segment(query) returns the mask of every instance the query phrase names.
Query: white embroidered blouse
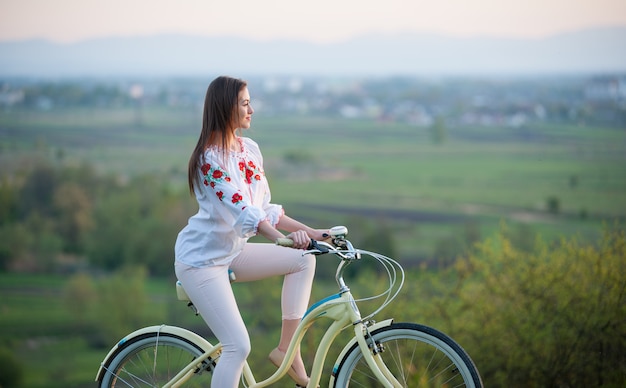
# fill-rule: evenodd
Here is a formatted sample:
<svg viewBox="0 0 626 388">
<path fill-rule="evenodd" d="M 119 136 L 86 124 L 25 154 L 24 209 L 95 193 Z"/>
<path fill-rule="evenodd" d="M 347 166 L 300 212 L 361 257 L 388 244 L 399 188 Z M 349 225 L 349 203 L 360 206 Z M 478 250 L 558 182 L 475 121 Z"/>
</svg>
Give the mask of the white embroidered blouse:
<svg viewBox="0 0 626 388">
<path fill-rule="evenodd" d="M 263 158 L 257 143 L 246 137 L 237 137 L 241 151 L 232 151 L 225 154 L 217 147 L 210 147 L 205 151 L 199 172 L 201 176 L 199 187 L 195 187 L 195 194 L 199 207 L 198 212 L 189 219 L 188 223 L 178 235 L 175 246 L 175 257 L 177 261 L 196 267 L 200 267 L 229 264 L 241 251 L 246 241 L 257 233 L 259 223 L 265 220 L 276 226 L 284 213 L 281 205 L 272 204 L 269 186 L 263 170 Z"/>
</svg>

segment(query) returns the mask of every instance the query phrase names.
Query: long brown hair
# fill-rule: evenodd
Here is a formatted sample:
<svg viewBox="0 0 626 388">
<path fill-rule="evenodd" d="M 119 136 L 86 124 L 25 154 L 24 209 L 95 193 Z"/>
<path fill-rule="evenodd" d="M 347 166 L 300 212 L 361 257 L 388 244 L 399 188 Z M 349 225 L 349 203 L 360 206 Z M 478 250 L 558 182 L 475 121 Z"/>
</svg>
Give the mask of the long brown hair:
<svg viewBox="0 0 626 388">
<path fill-rule="evenodd" d="M 223 152 L 226 152 L 230 147 L 236 125 L 238 100 L 239 92 L 248 85 L 246 81 L 225 76 L 220 76 L 212 81 L 208 87 L 205 98 L 203 114 L 202 129 L 197 143 L 190 157 L 188 165 L 188 182 L 190 193 L 194 195 L 194 187 L 200 183 L 200 178 L 198 171 L 201 165 L 204 152 L 209 145 L 216 145 L 221 146 Z"/>
</svg>

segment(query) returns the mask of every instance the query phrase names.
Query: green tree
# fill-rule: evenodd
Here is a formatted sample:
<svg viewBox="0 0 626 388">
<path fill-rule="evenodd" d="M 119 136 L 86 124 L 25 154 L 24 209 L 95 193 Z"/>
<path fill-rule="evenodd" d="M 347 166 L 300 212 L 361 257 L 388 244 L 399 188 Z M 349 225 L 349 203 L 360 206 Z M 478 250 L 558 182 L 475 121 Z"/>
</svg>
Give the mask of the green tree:
<svg viewBox="0 0 626 388">
<path fill-rule="evenodd" d="M 94 210 L 94 222 L 96 226 L 88 236 L 87 254 L 91 263 L 108 270 L 114 270 L 120 268 L 126 264 L 131 264 L 135 262 L 133 258 L 128 258 L 126 252 L 130 251 L 129 246 L 133 237 L 138 231 L 143 219 L 150 216 L 150 211 L 152 204 L 150 197 L 142 198 L 141 192 L 134 187 L 129 186 L 101 197 Z"/>
<path fill-rule="evenodd" d="M 15 187 L 10 182 L 7 177 L 1 176 L 0 179 L 0 225 L 5 225 L 15 221 L 17 216 L 17 210 L 18 194 Z"/>
<path fill-rule="evenodd" d="M 70 278 L 65 287 L 65 303 L 69 312 L 72 314 L 75 322 L 80 326 L 89 326 L 94 323 L 93 314 L 100 305 L 98 298 L 98 294 L 95 283 L 92 277 L 84 273 L 78 273 Z"/>
<path fill-rule="evenodd" d="M 27 219 L 15 224 L 9 228 L 8 235 L 12 237 L 9 241 L 12 258 L 11 262 L 13 267 L 32 272 L 46 272 L 54 269 L 58 255 L 62 250 L 63 242 L 57 234 L 55 220 L 52 218 L 44 216 L 36 212 L 29 215 Z"/>
<path fill-rule="evenodd" d="M 149 311 L 149 300 L 145 288 L 147 276 L 146 268 L 129 266 L 121 269 L 112 276 L 100 282 L 97 288 L 98 298 L 97 303 L 92 305 L 92 311 L 100 338 L 105 344 L 109 344 L 117 340 L 152 321 Z"/>
<path fill-rule="evenodd" d="M 96 266 L 110 270 L 114 270 L 126 265 L 143 265 L 153 274 L 165 275 L 173 272 L 173 248 L 176 236 L 190 212 L 178 203 L 176 197 L 163 189 L 159 189 L 161 184 L 152 178 L 139 178 L 134 183 L 108 195 L 101 198 L 94 208 L 94 227 L 89 234 L 86 252 L 90 262 Z"/>
<path fill-rule="evenodd" d="M 5 348 L 0 348 L 0 387 L 12 388 L 21 386 L 23 378 L 24 368 L 12 351 Z"/>
<path fill-rule="evenodd" d="M 434 308 L 444 319 L 443 328 L 463 345 L 474 359 L 487 385 L 497 387 L 618 386 L 626 385 L 626 375 L 624 371 L 626 342 L 626 261 L 626 234 L 619 229 L 607 231 L 601 243 L 594 245 L 581 244 L 573 238 L 552 246 L 538 239 L 532 252 L 516 249 L 502 233 L 496 239 L 484 241 L 468 258 L 457 261 L 458 282 L 445 296 L 438 298 Z"/>
<path fill-rule="evenodd" d="M 105 177 L 98 177 L 89 166 L 63 167 L 34 158 L 32 164 L 25 163 L 25 170 L 13 171 L 10 179 L 3 177 L 0 186 L 0 227 L 4 238 L 0 243 L 0 268 L 17 268 L 30 271 L 53 270 L 58 266 L 58 259 L 60 254 L 68 253 L 78 255 L 84 253 L 84 244 L 87 233 L 93 225 L 92 210 L 92 198 L 109 194 L 110 180 Z"/>
<path fill-rule="evenodd" d="M 556 196 L 551 196 L 547 198 L 546 203 L 547 211 L 550 213 L 554 214 L 558 214 L 560 211 L 560 199 Z"/>
<path fill-rule="evenodd" d="M 457 257 L 463 253 L 465 248 L 463 243 L 457 234 L 455 233 L 448 236 L 443 237 L 437 241 L 434 252 L 435 260 L 438 269 L 443 269 L 452 265 L 455 261 Z"/>
<path fill-rule="evenodd" d="M 62 183 L 55 191 L 53 198 L 53 203 L 55 207 L 58 234 L 64 243 L 64 250 L 68 252 L 81 252 L 83 247 L 86 234 L 93 228 L 92 209 L 92 203 L 89 195 L 82 186 L 76 183 Z"/>
<path fill-rule="evenodd" d="M 59 182 L 59 173 L 52 165 L 44 163 L 39 163 L 28 173 L 24 176 L 24 183 L 19 189 L 19 210 L 20 218 L 26 218 L 32 214 L 37 213 L 45 217 L 53 215 L 53 199 L 54 193 Z"/>
<path fill-rule="evenodd" d="M 176 235 L 180 229 L 177 224 L 172 224 L 166 219 L 154 215 L 137 222 L 132 231 L 127 237 L 127 241 L 123 243 L 125 247 L 123 254 L 124 263 L 144 266 L 149 270 L 150 274 L 159 275 L 169 275 L 173 273 L 174 251 L 174 246 Z"/>
</svg>

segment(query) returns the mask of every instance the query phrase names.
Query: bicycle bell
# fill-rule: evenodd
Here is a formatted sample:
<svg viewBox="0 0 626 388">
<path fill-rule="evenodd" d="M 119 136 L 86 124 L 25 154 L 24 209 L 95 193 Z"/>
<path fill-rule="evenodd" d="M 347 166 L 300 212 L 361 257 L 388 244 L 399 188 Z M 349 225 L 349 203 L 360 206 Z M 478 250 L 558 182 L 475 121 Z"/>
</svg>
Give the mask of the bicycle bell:
<svg viewBox="0 0 626 388">
<path fill-rule="evenodd" d="M 348 233 L 348 231 L 347 227 L 343 226 L 335 226 L 330 229 L 330 234 L 333 239 L 338 238 L 342 239 L 345 238 Z"/>
</svg>

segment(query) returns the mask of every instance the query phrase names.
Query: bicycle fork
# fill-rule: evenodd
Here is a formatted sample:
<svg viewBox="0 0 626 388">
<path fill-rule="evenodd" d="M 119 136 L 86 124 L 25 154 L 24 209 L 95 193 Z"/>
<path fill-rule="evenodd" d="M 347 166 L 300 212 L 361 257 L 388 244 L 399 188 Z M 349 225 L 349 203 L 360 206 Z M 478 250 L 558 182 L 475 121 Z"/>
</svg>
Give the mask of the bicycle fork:
<svg viewBox="0 0 626 388">
<path fill-rule="evenodd" d="M 366 322 L 355 325 L 355 336 L 364 358 L 371 371 L 384 386 L 388 388 L 401 388 L 403 387 L 397 380 L 389 370 L 382 359 L 381 353 L 384 352 L 384 347 L 380 344 L 377 343 L 371 335 Z"/>
</svg>

